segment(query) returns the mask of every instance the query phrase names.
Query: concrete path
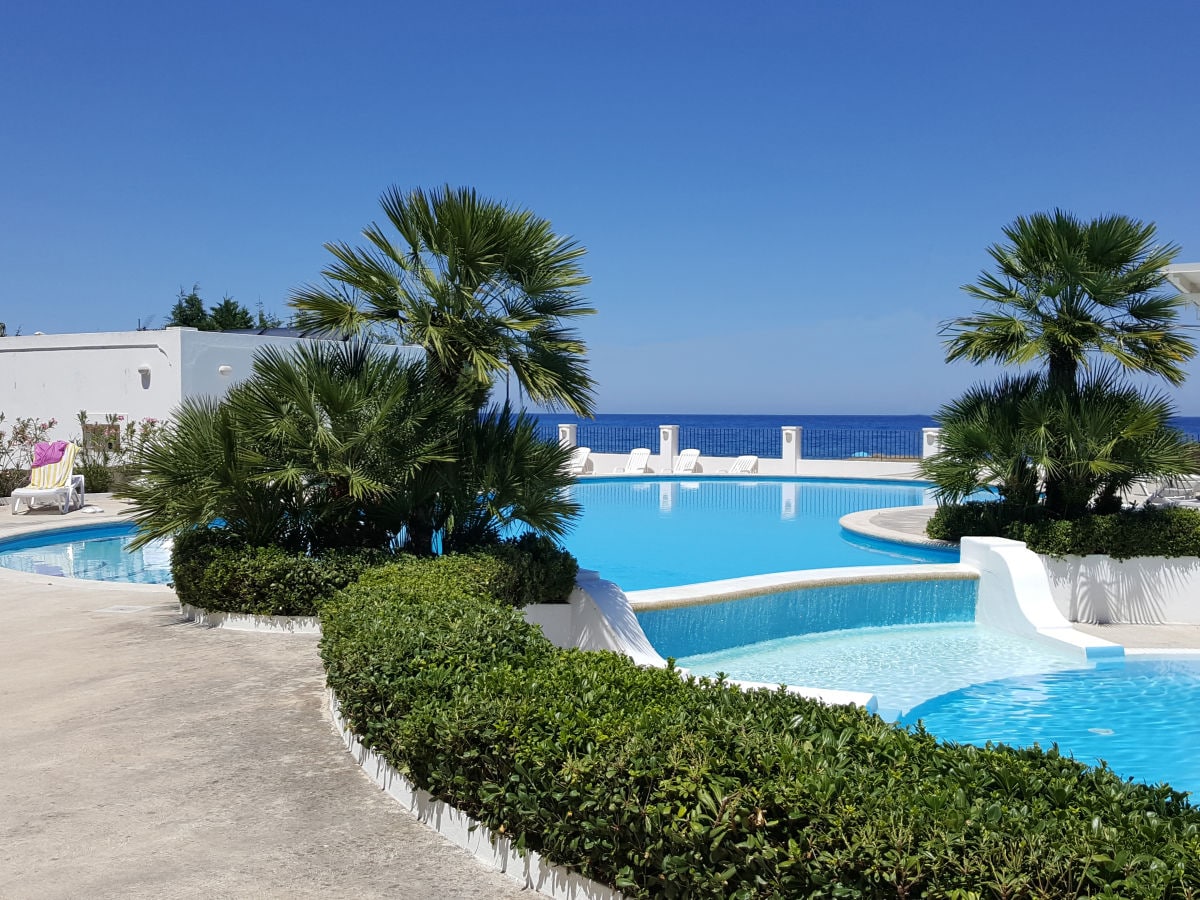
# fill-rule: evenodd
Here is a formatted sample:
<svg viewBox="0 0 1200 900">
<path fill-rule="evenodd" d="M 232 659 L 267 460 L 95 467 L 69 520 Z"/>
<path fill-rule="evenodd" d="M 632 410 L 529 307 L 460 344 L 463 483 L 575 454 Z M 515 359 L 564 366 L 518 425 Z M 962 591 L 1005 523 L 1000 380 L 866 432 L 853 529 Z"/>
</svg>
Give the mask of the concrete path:
<svg viewBox="0 0 1200 900">
<path fill-rule="evenodd" d="M 331 729 L 316 638 L 224 632 L 182 623 L 169 590 L 97 589 L 75 581 L 2 573 L 0 585 L 0 896 L 8 900 L 60 898 L 527 898 L 535 895 L 490 870 L 419 823 L 367 780 Z M 15 519 L 0 505 L 0 536 Z M 70 524 L 97 519 L 71 513 Z"/>
</svg>

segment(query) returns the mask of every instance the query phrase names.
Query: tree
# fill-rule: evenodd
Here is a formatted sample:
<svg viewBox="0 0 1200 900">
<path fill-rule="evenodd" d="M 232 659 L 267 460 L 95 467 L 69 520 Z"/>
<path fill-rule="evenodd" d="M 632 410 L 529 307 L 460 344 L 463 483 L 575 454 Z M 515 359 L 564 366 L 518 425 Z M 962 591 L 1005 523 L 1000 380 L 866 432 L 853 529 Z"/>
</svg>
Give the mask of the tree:
<svg viewBox="0 0 1200 900">
<path fill-rule="evenodd" d="M 199 284 L 194 284 L 190 293 L 185 293 L 181 286 L 177 300 L 172 309 L 165 327 L 191 327 L 203 330 L 212 330 L 211 321 L 199 293 Z"/>
<path fill-rule="evenodd" d="M 244 329 L 250 329 L 254 327 L 254 319 L 249 310 L 229 296 L 225 296 L 220 303 L 210 308 L 209 317 L 213 331 L 226 331 Z"/>
<path fill-rule="evenodd" d="M 557 444 L 537 441 L 532 422 L 499 409 L 481 418 L 463 397 L 445 394 L 425 364 L 403 362 L 385 349 L 357 342 L 306 342 L 289 353 L 271 346 L 258 353 L 251 376 L 222 399 L 185 399 L 166 432 L 155 436 L 140 454 L 127 493 L 139 531 L 136 544 L 222 521 L 230 535 L 248 544 L 318 554 L 332 549 L 389 548 L 402 543 L 414 553 L 429 554 L 438 549 L 464 549 L 493 539 L 516 522 L 542 534 L 561 535 L 580 509 L 563 491 L 574 479 L 564 472 L 569 452 Z"/>
<path fill-rule="evenodd" d="M 480 197 L 472 189 L 443 189 L 402 193 L 396 186 L 385 192 L 380 202 L 395 238 L 374 222 L 363 231 L 368 246 L 357 248 L 344 243 L 325 244 L 335 261 L 322 271 L 323 283 L 304 287 L 292 296 L 298 326 L 352 335 L 384 331 L 425 349 L 432 372 L 446 390 L 465 391 L 478 409 L 484 407 L 491 384 L 511 370 L 523 392 L 537 404 L 562 407 L 584 416 L 592 413 L 594 384 L 586 369 L 586 346 L 569 324 L 574 318 L 595 313 L 576 292 L 590 281 L 579 265 L 586 250 L 570 238 L 555 234 L 549 222 L 523 210 Z"/>
<path fill-rule="evenodd" d="M 1193 470 L 1192 442 L 1169 424 L 1175 410 L 1163 394 L 1146 394 L 1121 383 L 1117 369 L 1110 365 L 1092 372 L 1073 392 L 1064 391 L 1039 372 L 1003 378 L 994 384 L 976 386 L 937 412 L 935 418 L 941 428 L 939 453 L 921 462 L 922 475 L 934 482 L 938 502 L 961 502 L 983 487 L 995 487 L 1012 518 L 1026 522 L 1038 517 L 1042 510 L 1056 518 L 1077 518 L 1089 512 L 1113 512 L 1120 508 L 1120 493 L 1139 479 L 1168 477 Z M 1043 480 L 1057 487 L 1041 498 L 1039 489 Z"/>
<path fill-rule="evenodd" d="M 172 308 L 166 327 L 192 327 L 204 331 L 223 331 L 255 328 L 255 319 L 248 309 L 229 296 L 225 296 L 222 301 L 206 310 L 199 292 L 199 284 L 194 284 L 192 290 L 186 294 L 181 287 L 177 301 Z M 260 307 L 259 320 L 264 318 Z"/>
<path fill-rule="evenodd" d="M 1196 354 L 1196 345 L 1180 330 L 1179 313 L 1184 304 L 1182 297 L 1155 293 L 1165 282 L 1164 268 L 1178 253 L 1177 245 L 1157 245 L 1155 226 L 1115 214 L 1084 222 L 1061 210 L 1018 218 L 1003 230 L 1009 243 L 992 245 L 988 251 L 995 263 L 995 272 L 982 272 L 977 283 L 962 289 L 994 308 L 942 324 L 942 333 L 947 336 L 947 361 L 966 359 L 973 362 L 996 361 L 1006 364 L 1044 363 L 1050 384 L 1072 393 L 1077 389 L 1080 368 L 1087 368 L 1095 355 L 1109 357 L 1126 370 L 1160 376 L 1175 386 L 1185 380 L 1183 365 Z"/>
</svg>

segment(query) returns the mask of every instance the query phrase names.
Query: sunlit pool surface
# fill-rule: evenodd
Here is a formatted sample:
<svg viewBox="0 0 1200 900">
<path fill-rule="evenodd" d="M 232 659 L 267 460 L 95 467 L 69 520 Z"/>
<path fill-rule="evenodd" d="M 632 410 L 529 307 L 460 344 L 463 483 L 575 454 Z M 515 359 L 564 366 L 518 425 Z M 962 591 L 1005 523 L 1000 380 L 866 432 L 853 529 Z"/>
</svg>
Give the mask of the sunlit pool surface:
<svg viewBox="0 0 1200 900">
<path fill-rule="evenodd" d="M 697 674 L 714 675 L 721 673 L 740 680 L 870 692 L 876 695 L 879 714 L 891 720 L 936 695 L 980 682 L 1020 674 L 1078 668 L 1078 660 L 1012 635 L 967 623 L 938 623 L 876 628 L 861 628 L 792 637 L 679 658 L 677 663 Z"/>
<path fill-rule="evenodd" d="M 848 513 L 877 508 L 922 505 L 926 500 L 925 486 L 914 482 L 876 482 L 837 480 L 638 479 L 620 478 L 581 481 L 570 490 L 585 512 L 564 541 L 585 568 L 598 570 L 601 576 L 631 591 L 754 575 L 815 568 L 959 561 L 957 552 L 872 541 L 843 531 L 838 520 Z"/>
<path fill-rule="evenodd" d="M 931 733 L 945 740 L 982 745 L 989 741 L 1021 746 L 1058 744 L 1061 751 L 1092 765 L 1103 759 L 1120 776 L 1150 783 L 1168 782 L 1177 790 L 1200 792 L 1200 658 L 1163 660 L 1126 660 L 1089 669 L 1057 670 L 971 685 L 912 708 L 902 721 L 913 724 L 920 718 Z"/>
<path fill-rule="evenodd" d="M 0 566 L 30 573 L 52 576 L 104 581 L 155 584 L 170 583 L 170 542 L 156 541 L 140 550 L 130 551 L 126 548 L 134 534 L 134 526 L 124 523 L 70 529 L 32 535 L 0 543 Z"/>
</svg>

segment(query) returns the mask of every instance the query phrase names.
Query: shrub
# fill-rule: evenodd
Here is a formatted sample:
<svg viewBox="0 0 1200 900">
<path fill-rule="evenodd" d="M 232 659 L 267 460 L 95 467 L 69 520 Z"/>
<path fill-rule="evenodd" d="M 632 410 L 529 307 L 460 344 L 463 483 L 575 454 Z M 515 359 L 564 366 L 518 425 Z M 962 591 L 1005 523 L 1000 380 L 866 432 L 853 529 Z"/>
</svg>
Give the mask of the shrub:
<svg viewBox="0 0 1200 900">
<path fill-rule="evenodd" d="M 429 591 L 406 564 L 370 573 L 324 607 L 321 653 L 351 728 L 418 784 L 531 849 L 635 897 L 1074 897 L 1078 896 L 1185 897 L 1200 880 L 1200 813 L 1169 787 L 1127 783 L 1105 768 L 1090 768 L 1050 750 L 942 745 L 921 729 L 901 730 L 856 707 L 831 707 L 781 691 L 742 692 L 723 684 L 640 667 L 618 654 L 556 650 L 511 609 L 469 586 L 432 581 Z"/>
<path fill-rule="evenodd" d="M 1033 522 L 1020 522 L 1020 513 L 1001 503 L 968 503 L 940 506 L 927 524 L 927 534 L 934 539 L 956 541 L 965 536 L 999 536 L 1024 541 L 1033 552 L 1056 557 L 1072 555 L 1104 554 L 1120 559 L 1148 556 L 1176 557 L 1200 555 L 1200 511 L 1178 508 L 1156 508 L 1125 510 L 1111 514 L 1091 514 L 1074 520 L 1053 520 L 1045 517 Z"/>
<path fill-rule="evenodd" d="M 277 548 L 244 546 L 220 529 L 196 529 L 176 538 L 172 559 L 172 569 L 176 594 L 182 602 L 208 609 L 259 615 L 317 615 L 322 605 L 339 590 L 356 580 L 367 568 L 385 562 L 389 555 L 378 551 L 332 552 L 316 558 L 287 552 Z"/>
<path fill-rule="evenodd" d="M 86 463 L 78 467 L 78 472 L 84 476 L 86 491 L 94 493 L 106 493 L 111 491 L 113 483 L 113 474 L 107 466 L 97 463 Z"/>
<path fill-rule="evenodd" d="M 1124 511 L 1108 515 L 1095 515 L 1071 521 L 1048 521 L 1011 527 L 1006 535 L 1023 541 L 1035 552 L 1052 556 L 1103 554 L 1122 559 L 1144 556 L 1179 557 L 1184 556 L 1200 556 L 1200 511 L 1178 508 L 1152 508 Z"/>
<path fill-rule="evenodd" d="M 957 541 L 966 536 L 1007 536 L 1010 526 L 1024 515 L 1032 514 L 1032 510 L 1019 508 L 1000 502 L 969 502 L 960 504 L 944 504 L 939 506 L 927 524 L 926 533 L 930 538 L 948 541 Z"/>
<path fill-rule="evenodd" d="M 12 491 L 29 483 L 29 469 L 0 469 L 0 497 L 6 497 L 11 495 Z"/>
</svg>

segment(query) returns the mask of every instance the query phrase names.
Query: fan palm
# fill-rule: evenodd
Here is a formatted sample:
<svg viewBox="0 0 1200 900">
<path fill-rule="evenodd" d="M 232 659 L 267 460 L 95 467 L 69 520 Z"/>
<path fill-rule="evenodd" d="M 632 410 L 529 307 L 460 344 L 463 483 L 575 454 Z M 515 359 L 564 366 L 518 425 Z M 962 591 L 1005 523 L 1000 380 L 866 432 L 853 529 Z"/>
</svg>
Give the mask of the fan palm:
<svg viewBox="0 0 1200 900">
<path fill-rule="evenodd" d="M 1195 344 L 1180 330 L 1179 313 L 1184 301 L 1180 296 L 1156 294 L 1166 279 L 1163 270 L 1178 252 L 1178 246 L 1157 244 L 1155 226 L 1115 214 L 1084 222 L 1061 210 L 1018 218 L 1003 230 L 1008 242 L 988 248 L 996 271 L 982 273 L 977 283 L 962 289 L 994 308 L 942 324 L 942 333 L 947 336 L 947 360 L 996 361 L 1009 365 L 1044 361 L 1050 383 L 1063 391 L 1076 392 L 1079 372 L 1094 354 L 1108 357 L 1127 370 L 1154 374 L 1176 385 L 1185 379 L 1183 364 L 1196 354 Z"/>
<path fill-rule="evenodd" d="M 526 211 L 479 197 L 474 190 L 448 188 L 402 192 L 395 186 L 383 194 L 381 205 L 395 238 L 374 222 L 364 230 L 365 248 L 337 242 L 325 245 L 335 260 L 322 271 L 323 283 L 303 287 L 292 296 L 298 326 L 346 334 L 393 330 L 401 341 L 425 348 L 431 370 L 446 390 L 464 390 L 481 409 L 493 381 L 511 371 L 525 395 L 540 405 L 563 407 L 579 415 L 591 415 L 594 385 L 586 369 L 586 347 L 569 322 L 595 312 L 576 292 L 590 281 L 579 265 L 586 250 L 571 239 L 554 233 L 549 222 Z"/>
<path fill-rule="evenodd" d="M 959 502 L 984 485 L 993 485 L 1019 519 L 1028 519 L 1034 507 L 1041 506 L 1054 517 L 1075 518 L 1089 511 L 1110 512 L 1119 507 L 1119 493 L 1137 480 L 1169 476 L 1194 471 L 1190 441 L 1168 423 L 1174 412 L 1168 399 L 1158 394 L 1143 395 L 1134 388 L 1120 383 L 1114 368 L 1100 368 L 1080 385 L 1077 394 L 1067 393 L 1050 384 L 1047 377 L 1036 374 L 1005 378 L 993 385 L 977 386 L 938 412 L 936 418 L 941 428 L 941 452 L 921 462 L 922 473 L 935 483 L 938 501 Z M 1039 486 L 1044 478 L 1045 498 L 1039 497 Z"/>
</svg>

